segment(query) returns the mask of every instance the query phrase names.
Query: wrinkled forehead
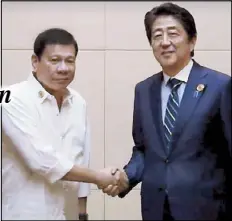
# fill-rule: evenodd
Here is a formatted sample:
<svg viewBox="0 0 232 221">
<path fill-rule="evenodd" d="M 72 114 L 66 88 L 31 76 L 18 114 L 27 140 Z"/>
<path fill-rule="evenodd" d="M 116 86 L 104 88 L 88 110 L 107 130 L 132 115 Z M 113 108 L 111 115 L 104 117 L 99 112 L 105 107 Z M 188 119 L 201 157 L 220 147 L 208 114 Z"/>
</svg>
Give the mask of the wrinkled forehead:
<svg viewBox="0 0 232 221">
<path fill-rule="evenodd" d="M 75 59 L 75 46 L 72 44 L 67 45 L 57 44 L 47 44 L 45 48 L 43 54 L 45 56 L 52 56 L 69 57 L 74 57 Z"/>
</svg>

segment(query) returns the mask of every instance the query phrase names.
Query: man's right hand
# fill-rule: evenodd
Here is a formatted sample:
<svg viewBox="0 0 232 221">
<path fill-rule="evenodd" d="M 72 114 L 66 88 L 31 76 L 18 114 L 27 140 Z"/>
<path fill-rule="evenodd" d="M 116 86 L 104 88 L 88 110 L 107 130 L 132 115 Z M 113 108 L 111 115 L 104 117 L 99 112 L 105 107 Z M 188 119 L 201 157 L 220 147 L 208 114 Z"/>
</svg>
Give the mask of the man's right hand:
<svg viewBox="0 0 232 221">
<path fill-rule="evenodd" d="M 119 193 L 124 191 L 129 188 L 129 181 L 127 175 L 124 170 L 121 170 L 117 168 L 112 168 L 111 170 L 111 174 L 114 175 L 118 183 L 116 184 L 118 185 L 108 185 L 105 189 L 104 187 L 103 192 L 113 197 L 119 194 Z"/>
<path fill-rule="evenodd" d="M 96 185 L 97 185 L 99 189 L 104 189 L 110 185 L 115 186 L 117 186 L 119 181 L 119 178 L 113 175 L 111 172 L 112 169 L 110 168 L 106 168 L 102 170 L 101 169 L 98 173 L 97 171 L 96 181 Z"/>
</svg>

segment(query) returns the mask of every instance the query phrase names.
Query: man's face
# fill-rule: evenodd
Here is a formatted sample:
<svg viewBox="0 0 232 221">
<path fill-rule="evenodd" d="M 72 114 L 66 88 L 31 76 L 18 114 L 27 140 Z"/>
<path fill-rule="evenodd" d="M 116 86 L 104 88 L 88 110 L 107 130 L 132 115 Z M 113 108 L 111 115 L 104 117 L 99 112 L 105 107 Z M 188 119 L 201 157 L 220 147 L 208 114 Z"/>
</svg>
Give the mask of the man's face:
<svg viewBox="0 0 232 221">
<path fill-rule="evenodd" d="M 194 49 L 196 38 L 189 41 L 188 36 L 184 28 L 180 22 L 171 16 L 159 16 L 153 24 L 152 29 L 151 44 L 153 51 L 154 56 L 163 68 L 177 67 L 187 63 L 186 62 L 191 58 L 190 52 Z"/>
<path fill-rule="evenodd" d="M 47 45 L 44 50 L 40 60 L 39 60 L 37 56 L 33 55 L 32 58 L 32 65 L 36 74 L 37 79 L 41 82 L 42 85 L 51 92 L 61 92 L 65 91 L 66 87 L 71 83 L 74 77 L 75 71 L 75 49 L 74 45 L 65 45 L 55 44 L 53 45 Z"/>
</svg>

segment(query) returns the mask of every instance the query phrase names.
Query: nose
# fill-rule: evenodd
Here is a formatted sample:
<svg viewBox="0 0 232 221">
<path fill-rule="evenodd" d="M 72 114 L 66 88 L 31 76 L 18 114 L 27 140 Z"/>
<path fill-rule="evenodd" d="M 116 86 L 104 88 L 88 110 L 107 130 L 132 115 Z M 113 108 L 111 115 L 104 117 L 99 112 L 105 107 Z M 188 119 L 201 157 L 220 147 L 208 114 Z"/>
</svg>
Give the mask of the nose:
<svg viewBox="0 0 232 221">
<path fill-rule="evenodd" d="M 163 35 L 163 37 L 161 41 L 161 44 L 163 47 L 168 46 L 172 43 L 171 42 L 168 36 L 169 35 Z"/>
<path fill-rule="evenodd" d="M 59 63 L 58 68 L 57 67 L 58 72 L 64 72 L 68 71 L 68 67 L 66 63 L 63 61 Z"/>
</svg>

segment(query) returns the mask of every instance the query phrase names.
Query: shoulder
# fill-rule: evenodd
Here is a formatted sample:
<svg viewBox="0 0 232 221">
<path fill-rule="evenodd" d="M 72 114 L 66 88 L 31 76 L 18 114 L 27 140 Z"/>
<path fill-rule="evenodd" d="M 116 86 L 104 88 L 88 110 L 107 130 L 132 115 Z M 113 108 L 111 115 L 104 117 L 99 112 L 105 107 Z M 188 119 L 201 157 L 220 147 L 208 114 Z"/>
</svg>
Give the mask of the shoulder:
<svg viewBox="0 0 232 221">
<path fill-rule="evenodd" d="M 33 99 L 30 95 L 31 95 L 27 82 L 22 82 L 15 84 L 3 88 L 6 90 L 10 91 L 10 102 L 8 103 L 3 103 L 2 106 L 2 114 L 3 120 L 7 125 L 11 125 L 12 121 L 15 124 L 23 126 L 23 124 L 24 126 L 26 121 L 30 122 L 31 124 L 35 122 L 37 116 L 37 112 L 35 108 L 35 103 Z"/>
<path fill-rule="evenodd" d="M 2 104 L 2 109 L 3 113 L 13 119 L 23 125 L 23 121 L 26 120 L 32 122 L 34 122 L 38 120 L 39 115 L 39 111 L 38 107 L 41 102 L 40 101 L 41 97 L 39 96 L 39 92 L 33 84 L 28 80 L 21 82 L 4 87 L 5 90 L 9 90 L 10 92 L 10 102 L 8 103 Z"/>
<path fill-rule="evenodd" d="M 23 81 L 21 82 L 5 86 L 3 86 L 3 90 L 8 90 L 10 91 L 12 96 L 16 97 L 21 95 L 25 90 L 24 90 L 27 83 L 27 81 Z"/>
<path fill-rule="evenodd" d="M 7 86 L 3 87 L 4 92 L 5 91 L 9 91 L 10 95 L 10 101 L 11 102 L 7 103 L 1 105 L 5 108 L 9 108 L 11 107 L 15 108 L 19 105 L 23 107 L 23 106 L 27 106 L 30 102 L 30 94 L 28 90 L 28 86 L 27 81 L 23 81 L 18 83 L 17 83 Z"/>
<path fill-rule="evenodd" d="M 229 91 L 228 87 L 229 88 L 231 88 L 231 76 L 225 73 L 206 67 L 202 66 L 202 67 L 207 74 L 207 81 L 210 86 L 222 94 L 224 90 Z"/>
<path fill-rule="evenodd" d="M 217 84 L 226 84 L 231 80 L 231 76 L 230 75 L 219 71 L 208 67 L 202 66 L 201 66 L 208 75 L 209 80 Z"/>
<path fill-rule="evenodd" d="M 148 77 L 141 81 L 136 84 L 135 89 L 136 90 L 143 90 L 144 88 L 148 88 L 155 82 L 161 82 L 162 74 L 162 72 L 158 72 L 158 73 L 151 75 L 153 76 Z"/>
</svg>

